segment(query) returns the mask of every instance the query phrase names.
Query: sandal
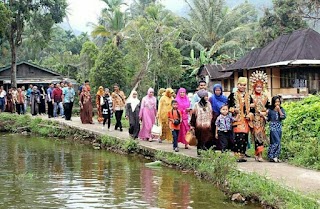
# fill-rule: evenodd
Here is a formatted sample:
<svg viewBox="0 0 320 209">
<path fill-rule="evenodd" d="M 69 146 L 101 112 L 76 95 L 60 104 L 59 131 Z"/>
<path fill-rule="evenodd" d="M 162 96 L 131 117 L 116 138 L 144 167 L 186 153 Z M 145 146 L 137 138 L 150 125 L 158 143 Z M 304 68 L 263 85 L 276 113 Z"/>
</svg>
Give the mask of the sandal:
<svg viewBox="0 0 320 209">
<path fill-rule="evenodd" d="M 236 161 L 238 162 L 247 162 L 247 160 L 243 158 L 241 158 Z"/>
</svg>

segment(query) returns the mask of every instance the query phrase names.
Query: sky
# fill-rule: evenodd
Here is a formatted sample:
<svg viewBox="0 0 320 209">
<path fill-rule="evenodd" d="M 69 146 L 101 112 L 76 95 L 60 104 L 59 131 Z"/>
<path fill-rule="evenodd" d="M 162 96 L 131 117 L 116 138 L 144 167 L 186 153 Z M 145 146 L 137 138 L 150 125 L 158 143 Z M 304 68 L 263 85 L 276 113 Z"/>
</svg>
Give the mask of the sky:
<svg viewBox="0 0 320 209">
<path fill-rule="evenodd" d="M 105 3 L 100 0 L 67 0 L 69 5 L 67 11 L 68 17 L 61 26 L 67 29 L 72 29 L 76 33 L 89 32 L 90 34 L 91 28 L 88 24 L 89 22 L 96 23 L 101 10 L 105 7 Z M 180 12 L 186 6 L 183 0 L 161 0 L 161 3 L 166 6 L 166 8 L 171 10 L 174 12 Z M 131 2 L 131 0 L 127 0 L 127 4 Z"/>
</svg>

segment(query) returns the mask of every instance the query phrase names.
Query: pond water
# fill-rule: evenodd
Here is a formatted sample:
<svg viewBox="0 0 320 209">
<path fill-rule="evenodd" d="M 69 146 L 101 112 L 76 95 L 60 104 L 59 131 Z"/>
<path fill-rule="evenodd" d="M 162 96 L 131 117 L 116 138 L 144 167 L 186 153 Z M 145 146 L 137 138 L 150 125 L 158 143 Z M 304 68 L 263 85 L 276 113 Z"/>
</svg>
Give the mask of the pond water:
<svg viewBox="0 0 320 209">
<path fill-rule="evenodd" d="M 120 155 L 106 151 L 94 150 L 87 146 L 72 143 L 59 140 L 30 137 L 18 135 L 0 135 L 0 208 L 122 208 L 201 208 L 222 209 L 245 208 L 254 209 L 259 207 L 255 205 L 241 205 L 230 202 L 221 192 L 212 185 L 198 179 L 193 174 L 188 174 L 168 168 L 162 167 L 154 169 L 144 166 L 148 161 L 141 157 Z"/>
</svg>

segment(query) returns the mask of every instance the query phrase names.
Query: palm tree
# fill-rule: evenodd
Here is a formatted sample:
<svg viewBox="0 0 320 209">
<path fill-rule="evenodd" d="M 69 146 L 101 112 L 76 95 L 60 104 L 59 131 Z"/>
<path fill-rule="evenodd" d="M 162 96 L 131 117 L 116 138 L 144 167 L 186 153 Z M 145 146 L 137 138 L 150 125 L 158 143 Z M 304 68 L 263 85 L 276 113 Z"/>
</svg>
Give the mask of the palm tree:
<svg viewBox="0 0 320 209">
<path fill-rule="evenodd" d="M 106 8 L 102 10 L 101 15 L 99 19 L 98 24 L 95 24 L 91 23 L 93 30 L 91 34 L 95 39 L 96 37 L 96 42 L 100 42 L 100 44 L 98 45 L 105 43 L 107 39 L 112 39 L 112 42 L 117 46 L 119 46 L 123 38 L 123 29 L 125 28 L 127 20 L 127 16 L 126 12 L 122 12 L 121 10 L 121 6 L 126 5 L 123 0 L 101 0 L 103 1 L 107 4 Z"/>
<path fill-rule="evenodd" d="M 187 46 L 190 46 L 200 51 L 211 51 L 210 57 L 217 53 L 225 53 L 234 57 L 241 56 L 246 52 L 242 50 L 250 47 L 255 44 L 254 36 L 254 29 L 257 24 L 257 17 L 255 9 L 252 5 L 246 2 L 230 10 L 226 5 L 224 0 L 184 0 L 190 6 L 190 17 L 184 24 L 184 28 L 187 28 L 189 36 L 185 41 Z"/>
</svg>

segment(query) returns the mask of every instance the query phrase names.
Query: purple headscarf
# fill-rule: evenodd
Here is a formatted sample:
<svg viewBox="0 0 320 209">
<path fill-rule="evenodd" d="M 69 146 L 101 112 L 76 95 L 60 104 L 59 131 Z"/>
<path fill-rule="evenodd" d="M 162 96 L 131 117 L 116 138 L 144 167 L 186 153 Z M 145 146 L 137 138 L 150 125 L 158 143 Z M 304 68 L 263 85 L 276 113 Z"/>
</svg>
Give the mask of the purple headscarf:
<svg viewBox="0 0 320 209">
<path fill-rule="evenodd" d="M 222 86 L 219 84 L 215 84 L 213 88 L 213 93 L 214 93 L 210 99 L 210 100 L 212 107 L 212 108 L 214 112 L 219 114 L 220 112 L 220 110 L 221 106 L 222 106 L 227 103 L 228 100 L 226 96 L 223 95 Z M 218 87 L 219 89 L 220 87 L 221 93 L 220 95 L 216 95 L 215 92 L 215 91 Z"/>
</svg>

